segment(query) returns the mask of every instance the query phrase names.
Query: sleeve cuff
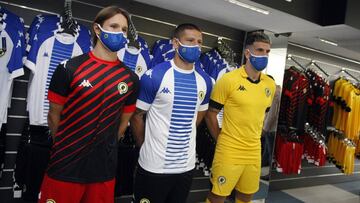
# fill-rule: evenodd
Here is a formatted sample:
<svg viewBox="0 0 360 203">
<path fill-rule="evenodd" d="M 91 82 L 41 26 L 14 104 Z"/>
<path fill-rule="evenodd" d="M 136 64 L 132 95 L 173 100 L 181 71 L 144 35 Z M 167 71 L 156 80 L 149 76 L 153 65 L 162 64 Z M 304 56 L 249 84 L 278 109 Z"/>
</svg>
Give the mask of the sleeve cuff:
<svg viewBox="0 0 360 203">
<path fill-rule="evenodd" d="M 151 104 L 149 104 L 143 101 L 138 99 L 136 103 L 136 107 L 145 111 L 148 111 L 150 108 Z"/>
<path fill-rule="evenodd" d="M 132 113 L 136 110 L 136 106 L 137 105 L 134 104 L 130 105 L 124 106 L 123 111 L 123 113 Z"/>
<path fill-rule="evenodd" d="M 209 106 L 216 109 L 221 110 L 222 109 L 224 105 L 215 101 L 211 99 L 210 98 Z"/>
<path fill-rule="evenodd" d="M 24 69 L 23 68 L 19 68 L 19 69 L 13 71 L 11 74 L 10 78 L 13 79 L 18 77 L 24 75 Z"/>
<path fill-rule="evenodd" d="M 206 104 L 200 105 L 198 111 L 206 111 L 208 109 L 209 105 L 208 103 Z"/>
<path fill-rule="evenodd" d="M 33 75 L 35 72 L 35 64 L 29 60 L 26 60 L 25 62 L 25 66 L 32 71 Z"/>
<path fill-rule="evenodd" d="M 48 100 L 53 103 L 59 104 L 60 105 L 64 105 L 66 101 L 66 97 L 64 97 L 54 92 L 49 90 L 48 93 Z"/>
</svg>

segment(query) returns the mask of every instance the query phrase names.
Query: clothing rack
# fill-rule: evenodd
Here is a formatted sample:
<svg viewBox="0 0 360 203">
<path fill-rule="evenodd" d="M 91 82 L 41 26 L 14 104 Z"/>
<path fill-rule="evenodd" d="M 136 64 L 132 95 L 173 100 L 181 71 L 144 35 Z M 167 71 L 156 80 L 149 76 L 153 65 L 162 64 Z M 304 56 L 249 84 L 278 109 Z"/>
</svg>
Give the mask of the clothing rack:
<svg viewBox="0 0 360 203">
<path fill-rule="evenodd" d="M 329 77 L 329 74 L 323 69 L 314 61 L 313 61 L 311 62 L 310 62 L 309 66 L 312 65 L 313 65 L 319 70 L 327 77 Z"/>
<path fill-rule="evenodd" d="M 345 69 L 342 69 L 340 72 L 346 73 L 348 75 L 355 80 L 355 81 L 360 82 L 360 80 L 356 77 L 350 73 Z"/>
<path fill-rule="evenodd" d="M 228 64 L 234 65 L 235 63 L 234 61 L 236 54 L 231 48 L 223 39 L 222 37 L 218 37 L 217 44 L 217 49 L 224 59 L 230 63 Z"/>
<path fill-rule="evenodd" d="M 319 63 L 324 64 L 329 66 L 334 67 L 340 70 L 340 71 L 345 70 L 349 73 L 349 71 L 360 74 L 360 70 L 356 70 L 349 68 L 348 68 L 334 64 L 326 62 L 320 61 L 321 60 L 316 60 L 306 57 L 298 55 L 292 54 L 288 54 L 288 59 L 293 61 L 298 65 L 300 66 L 301 64 L 294 61 L 296 59 L 294 58 L 297 58 L 309 61 L 310 63 L 315 63 L 322 69 L 319 64 Z M 333 74 L 326 73 L 330 76 Z M 354 77 L 356 78 L 355 75 Z M 316 64 L 312 64 L 314 65 Z M 336 72 L 335 74 L 337 74 Z"/>
<path fill-rule="evenodd" d="M 286 57 L 289 59 L 293 61 L 294 62 L 305 71 L 307 69 L 305 67 L 296 60 L 295 60 L 291 54 L 290 54 Z"/>
<path fill-rule="evenodd" d="M 312 137 L 313 139 L 314 140 L 326 148 L 327 148 L 325 144 L 325 140 L 326 140 L 323 134 L 319 132 L 311 126 L 310 125 L 309 123 L 306 123 L 304 128 L 306 133 Z"/>
</svg>

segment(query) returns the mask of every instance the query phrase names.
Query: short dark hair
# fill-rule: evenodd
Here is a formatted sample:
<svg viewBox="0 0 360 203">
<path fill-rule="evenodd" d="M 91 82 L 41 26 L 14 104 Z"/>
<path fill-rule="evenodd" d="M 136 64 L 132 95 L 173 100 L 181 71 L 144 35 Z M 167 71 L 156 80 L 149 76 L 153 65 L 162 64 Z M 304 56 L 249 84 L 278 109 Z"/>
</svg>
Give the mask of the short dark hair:
<svg viewBox="0 0 360 203">
<path fill-rule="evenodd" d="M 125 10 L 117 6 L 108 6 L 99 11 L 96 16 L 93 22 L 91 30 L 92 30 L 92 36 L 93 46 L 95 46 L 97 42 L 97 36 L 96 36 L 94 28 L 93 29 L 94 24 L 98 24 L 101 26 L 103 26 L 103 24 L 107 19 L 111 18 L 117 14 L 122 14 L 127 20 L 128 25 L 130 22 L 130 18 L 129 13 Z"/>
<path fill-rule="evenodd" d="M 247 47 L 254 44 L 256 42 L 262 42 L 266 43 L 271 44 L 271 42 L 269 36 L 267 35 L 263 32 L 258 31 L 256 32 L 250 33 L 247 37 L 245 43 L 245 47 Z"/>
<path fill-rule="evenodd" d="M 189 29 L 190 30 L 196 30 L 200 32 L 201 32 L 201 29 L 197 26 L 193 24 L 189 23 L 183 23 L 185 24 L 181 24 L 176 27 L 173 33 L 172 38 L 177 38 L 179 39 L 181 35 L 184 31 Z"/>
</svg>

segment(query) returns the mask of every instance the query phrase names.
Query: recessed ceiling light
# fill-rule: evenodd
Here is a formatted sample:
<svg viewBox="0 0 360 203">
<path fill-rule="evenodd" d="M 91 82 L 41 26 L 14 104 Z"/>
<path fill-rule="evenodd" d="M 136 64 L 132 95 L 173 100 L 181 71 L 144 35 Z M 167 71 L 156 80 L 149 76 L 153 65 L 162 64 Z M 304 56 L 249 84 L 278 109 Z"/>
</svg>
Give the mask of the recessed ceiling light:
<svg viewBox="0 0 360 203">
<path fill-rule="evenodd" d="M 292 2 L 292 0 L 284 0 L 288 2 Z"/>
<path fill-rule="evenodd" d="M 240 6 L 247 9 L 258 12 L 259 13 L 266 14 L 264 15 L 268 15 L 271 13 L 267 10 L 265 10 L 251 5 L 241 2 L 237 0 L 224 0 L 227 2 L 234 4 L 238 6 Z"/>
<path fill-rule="evenodd" d="M 335 46 L 337 46 L 339 45 L 335 42 L 325 39 L 318 37 L 318 38 L 321 42 Z"/>
</svg>

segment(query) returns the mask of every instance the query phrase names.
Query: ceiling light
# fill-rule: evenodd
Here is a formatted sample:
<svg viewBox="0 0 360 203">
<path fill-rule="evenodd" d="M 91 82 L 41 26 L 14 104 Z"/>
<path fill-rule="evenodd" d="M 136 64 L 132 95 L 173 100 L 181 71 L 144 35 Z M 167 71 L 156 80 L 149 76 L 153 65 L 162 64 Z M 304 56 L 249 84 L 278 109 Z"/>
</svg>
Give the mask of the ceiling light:
<svg viewBox="0 0 360 203">
<path fill-rule="evenodd" d="M 241 2 L 237 0 L 224 0 L 227 2 L 234 4 L 238 6 L 240 6 L 247 9 L 258 12 L 259 13 L 266 14 L 264 15 L 268 15 L 271 13 L 267 10 L 265 10 L 251 5 Z"/>
<path fill-rule="evenodd" d="M 338 44 L 332 41 L 324 39 L 319 37 L 318 39 L 322 42 L 335 46 L 338 46 Z"/>
<path fill-rule="evenodd" d="M 292 0 L 284 0 L 288 2 L 292 2 Z"/>
</svg>

